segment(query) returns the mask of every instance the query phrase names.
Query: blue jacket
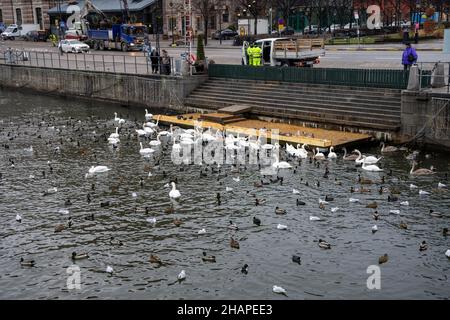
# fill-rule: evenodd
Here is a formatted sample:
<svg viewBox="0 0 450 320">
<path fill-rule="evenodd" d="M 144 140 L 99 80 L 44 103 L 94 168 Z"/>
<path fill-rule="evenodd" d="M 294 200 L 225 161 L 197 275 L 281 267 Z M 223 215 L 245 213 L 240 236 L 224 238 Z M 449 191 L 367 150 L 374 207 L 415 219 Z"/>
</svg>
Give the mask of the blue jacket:
<svg viewBox="0 0 450 320">
<path fill-rule="evenodd" d="M 402 60 L 402 64 L 405 65 L 411 65 L 417 62 L 418 56 L 414 48 L 410 47 L 408 47 L 403 51 Z M 414 57 L 414 61 L 410 61 L 409 62 L 408 57 L 411 53 Z"/>
</svg>

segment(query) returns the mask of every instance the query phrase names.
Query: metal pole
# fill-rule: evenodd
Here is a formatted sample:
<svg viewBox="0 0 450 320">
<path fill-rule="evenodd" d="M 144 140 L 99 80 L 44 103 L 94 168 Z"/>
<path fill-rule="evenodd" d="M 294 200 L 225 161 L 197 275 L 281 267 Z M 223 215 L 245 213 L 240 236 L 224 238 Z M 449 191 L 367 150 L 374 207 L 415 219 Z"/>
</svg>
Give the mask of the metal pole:
<svg viewBox="0 0 450 320">
<path fill-rule="evenodd" d="M 221 25 L 222 19 L 222 12 L 220 8 L 219 11 L 219 32 L 220 32 L 219 34 L 220 44 L 222 44 L 222 29 Z"/>
<path fill-rule="evenodd" d="M 102 53 L 102 58 L 103 68 L 103 72 L 107 71 L 106 70 L 105 67 L 105 63 L 104 56 Z"/>
<path fill-rule="evenodd" d="M 113 68 L 114 74 L 116 72 L 115 63 L 114 55 L 112 55 L 113 61 Z"/>
<path fill-rule="evenodd" d="M 78 70 L 78 66 L 77 57 L 75 54 L 76 69 L 77 70 Z"/>
<path fill-rule="evenodd" d="M 134 56 L 135 64 L 135 73 L 137 74 L 138 73 L 137 62 L 137 58 L 138 57 Z"/>
<path fill-rule="evenodd" d="M 83 54 L 84 68 L 84 70 L 87 70 L 86 59 L 85 60 L 86 54 Z"/>
<path fill-rule="evenodd" d="M 60 69 L 61 67 L 61 62 L 60 55 L 58 52 L 57 56 L 58 54 L 58 65 Z"/>
<path fill-rule="evenodd" d="M 126 61 L 125 56 L 123 56 L 124 60 L 123 58 L 124 64 L 124 73 L 126 73 Z"/>
</svg>

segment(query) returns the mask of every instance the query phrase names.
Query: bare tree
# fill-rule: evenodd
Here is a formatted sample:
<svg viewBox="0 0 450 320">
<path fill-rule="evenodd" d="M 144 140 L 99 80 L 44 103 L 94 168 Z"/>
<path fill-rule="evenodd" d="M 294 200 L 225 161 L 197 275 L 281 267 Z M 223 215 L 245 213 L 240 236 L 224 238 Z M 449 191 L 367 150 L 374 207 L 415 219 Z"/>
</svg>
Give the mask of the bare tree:
<svg viewBox="0 0 450 320">
<path fill-rule="evenodd" d="M 297 6 L 301 4 L 302 0 L 273 0 L 272 2 L 272 6 L 276 8 L 278 12 L 282 12 L 282 16 L 285 20 L 287 24 L 288 23 L 290 16 L 292 8 L 293 9 Z"/>
<path fill-rule="evenodd" d="M 205 45 L 207 45 L 209 21 L 211 16 L 215 11 L 215 7 L 220 0 L 193 0 L 192 2 L 192 6 L 193 10 L 198 10 L 200 13 L 202 17 L 204 26 L 204 39 Z"/>
<path fill-rule="evenodd" d="M 265 16 L 265 12 L 271 2 L 270 0 L 235 0 L 237 5 L 241 7 L 242 11 L 244 11 L 244 10 L 253 17 L 254 21 L 254 34 L 257 35 L 257 21 L 258 17 L 264 14 Z"/>
</svg>

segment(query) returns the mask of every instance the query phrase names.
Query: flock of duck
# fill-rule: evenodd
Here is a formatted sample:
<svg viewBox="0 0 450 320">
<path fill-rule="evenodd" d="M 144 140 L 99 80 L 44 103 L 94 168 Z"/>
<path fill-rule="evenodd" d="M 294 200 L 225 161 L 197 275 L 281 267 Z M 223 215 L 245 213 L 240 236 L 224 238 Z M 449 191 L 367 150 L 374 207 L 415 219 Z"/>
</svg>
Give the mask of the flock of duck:
<svg viewBox="0 0 450 320">
<path fill-rule="evenodd" d="M 97 142 L 104 141 L 114 149 L 119 148 L 125 138 L 126 144 L 135 143 L 137 152 L 147 159 L 151 159 L 156 164 L 154 168 L 167 178 L 168 196 L 174 204 L 183 199 L 183 195 L 177 188 L 177 178 L 171 179 L 161 163 L 163 156 L 169 152 L 180 152 L 184 147 L 199 144 L 204 146 L 213 141 L 222 141 L 226 150 L 243 150 L 248 158 L 250 152 L 271 154 L 274 161 L 267 167 L 257 166 L 261 176 L 253 182 L 255 206 L 268 205 L 267 201 L 256 196 L 257 189 L 273 184 L 283 184 L 283 172 L 294 174 L 299 171 L 303 161 L 310 164 L 316 169 L 325 168 L 323 179 L 329 182 L 331 173 L 328 165 L 339 158 L 346 162 L 369 172 L 381 172 L 380 180 L 371 180 L 358 175 L 357 182 L 359 186 L 350 188 L 349 204 L 362 202 L 355 195 L 359 193 L 371 192 L 367 185 L 376 185 L 380 195 L 387 194 L 387 202 L 399 202 L 401 206 L 409 206 L 409 201 L 400 199 L 399 191 L 394 187 L 386 188 L 384 185 L 386 177 L 393 177 L 392 170 L 386 170 L 378 165 L 383 158 L 409 150 L 381 143 L 380 156 L 364 155 L 356 149 L 349 155 L 345 147 L 343 156 L 337 154 L 332 146 L 327 150 L 317 148 L 308 150 L 306 144 L 294 146 L 287 143 L 285 149 L 277 144 L 263 143 L 261 139 L 254 140 L 238 135 L 226 134 L 220 130 L 215 131 L 211 128 L 203 128 L 199 121 L 194 129 L 182 129 L 171 125 L 168 131 L 160 129 L 158 120 L 145 110 L 145 120 L 142 125 L 119 117 L 117 113 L 114 114 L 115 131 L 108 135 L 97 136 Z M 247 169 L 247 165 L 235 165 L 227 166 L 219 164 L 209 165 L 202 164 L 200 168 L 199 179 L 209 176 L 216 176 L 218 182 L 222 187 L 224 178 L 230 174 L 235 183 L 241 183 L 239 173 Z M 440 176 L 435 186 L 440 190 L 447 190 L 448 173 L 438 174 L 434 168 L 417 168 L 419 151 L 414 151 L 405 157 L 413 163 L 409 172 L 410 177 L 429 176 Z M 98 163 L 87 168 L 86 180 L 98 175 L 106 174 L 113 169 Z M 377 210 L 379 204 L 374 201 L 366 205 L 372 212 L 374 223 L 371 229 L 372 234 L 378 232 L 379 228 L 376 223 L 383 218 Z M 58 233 L 77 227 L 70 216 L 66 222 L 54 226 L 54 232 Z M 318 199 L 318 209 L 323 210 L 335 200 L 331 195 L 327 195 L 322 199 Z M 68 257 L 72 260 L 89 259 L 89 252 L 74 252 Z M 152 264 L 160 266 L 166 262 L 152 252 L 147 260 Z M 323 239 L 317 239 L 318 248 L 324 250 L 332 250 L 333 244 Z M 204 251 L 200 257 L 203 262 L 215 263 L 217 257 Z M 229 238 L 229 246 L 237 251 L 241 246 L 235 234 Z M 423 190 L 414 184 L 410 184 L 409 188 L 418 192 L 419 196 L 428 196 L 432 191 Z M 286 215 L 287 211 L 280 203 L 274 205 L 274 215 Z M 31 267 L 37 263 L 33 260 L 20 257 L 20 266 Z M 265 225 L 261 217 L 253 216 L 252 221 L 255 228 Z M 286 290 L 277 284 L 271 289 L 275 293 L 287 295 Z M 230 220 L 226 228 L 237 233 L 240 227 Z M 425 251 L 429 247 L 425 239 L 418 243 L 418 251 Z M 449 217 L 447 212 L 440 213 L 430 210 L 429 215 L 433 217 Z M 44 196 L 59 192 L 55 186 L 42 192 Z M 301 255 L 293 254 L 291 262 L 301 264 L 302 260 Z M 184 269 L 175 278 L 180 281 L 186 280 L 187 274 Z M 379 264 L 387 263 L 389 258 L 387 253 L 378 258 Z M 222 204 L 222 195 L 220 191 L 215 195 L 218 206 Z M 124 245 L 121 241 L 111 237 L 110 245 Z M 146 221 L 155 227 L 157 221 L 155 217 L 148 217 Z M 249 264 L 245 263 L 240 270 L 244 274 L 249 273 Z M 288 230 L 288 225 L 280 223 L 275 227 L 279 230 Z M 106 265 L 105 273 L 113 274 L 115 269 L 110 265 Z M 183 224 L 182 219 L 176 218 L 172 222 L 177 227 Z M 87 152 L 78 140 L 77 144 L 80 154 Z M 315 183 L 301 179 L 300 183 L 306 187 Z M 443 236 L 448 236 L 448 228 L 443 225 L 441 231 Z M 23 221 L 23 217 L 17 212 L 15 219 L 19 224 Z M 409 229 L 404 221 L 396 226 L 400 229 Z M 293 188 L 291 193 L 302 196 L 302 190 Z M 168 214 L 175 212 L 173 204 L 164 211 Z M 321 221 L 320 216 L 310 216 L 309 221 Z M 302 199 L 296 199 L 296 206 L 306 205 Z M 94 213 L 83 217 L 87 220 L 95 220 Z M 198 236 L 207 233 L 205 228 L 198 229 Z M 330 210 L 333 214 L 341 209 L 333 205 Z M 224 189 L 225 193 L 232 192 L 233 188 L 227 185 Z M 100 207 L 108 207 L 110 203 L 103 200 Z M 399 214 L 399 209 L 392 209 L 388 214 Z M 333 181 L 337 186 L 342 184 L 336 176 Z M 443 254 L 450 260 L 450 248 Z M 33 153 L 35 149 L 31 146 L 24 151 Z M 15 167 L 15 160 L 9 159 L 11 168 Z M 6 175 L 0 173 L 0 181 L 7 179 Z M 65 206 L 72 205 L 71 199 L 66 199 Z M 69 215 L 68 209 L 60 209 L 61 213 Z M 149 170 L 147 178 L 151 179 L 154 173 Z M 87 202 L 91 203 L 91 194 L 87 194 Z M 50 159 L 48 163 L 50 172 L 53 170 Z M 55 154 L 61 151 L 59 146 L 54 149 Z M 140 185 L 144 186 L 144 179 L 140 177 Z M 9 144 L 5 143 L 3 147 L 9 150 Z M 183 171 L 185 166 L 180 165 L 178 170 Z M 46 127 L 48 129 L 59 131 L 54 127 Z M 8 133 L 8 137 L 13 138 L 14 133 Z M 320 187 L 320 179 L 314 185 Z M 46 176 L 45 169 L 41 175 Z M 74 128 L 76 122 L 71 122 Z M 149 208 L 145 208 L 146 214 Z"/>
</svg>

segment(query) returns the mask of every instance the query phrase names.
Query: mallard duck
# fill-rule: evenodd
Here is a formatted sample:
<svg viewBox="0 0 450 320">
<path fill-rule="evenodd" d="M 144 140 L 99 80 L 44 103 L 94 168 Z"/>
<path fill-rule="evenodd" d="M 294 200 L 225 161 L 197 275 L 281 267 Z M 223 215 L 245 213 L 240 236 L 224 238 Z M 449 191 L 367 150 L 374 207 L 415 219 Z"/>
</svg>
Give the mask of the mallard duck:
<svg viewBox="0 0 450 320">
<path fill-rule="evenodd" d="M 400 229 L 408 229 L 407 224 L 403 222 L 402 221 L 399 225 Z"/>
<path fill-rule="evenodd" d="M 228 229 L 233 230 L 237 230 L 235 231 L 239 230 L 238 226 L 230 220 L 229 222 Z"/>
<path fill-rule="evenodd" d="M 70 216 L 68 219 L 67 225 L 63 224 L 58 224 L 60 225 L 55 226 L 55 231 L 54 229 L 55 234 L 57 232 L 61 232 L 67 228 L 70 228 L 72 224 L 72 220 Z"/>
<path fill-rule="evenodd" d="M 149 262 L 155 264 L 157 264 L 161 265 L 162 263 L 161 259 L 156 255 L 151 254 L 149 258 Z"/>
<path fill-rule="evenodd" d="M 179 227 L 182 223 L 181 219 L 179 219 L 175 218 L 173 221 L 174 225 L 177 227 Z"/>
<path fill-rule="evenodd" d="M 35 265 L 35 261 L 33 260 L 25 260 L 22 258 L 21 257 L 20 262 L 21 266 L 26 266 L 33 267 Z"/>
<path fill-rule="evenodd" d="M 253 217 L 253 223 L 258 226 L 262 225 L 261 224 L 261 220 L 259 218 Z"/>
<path fill-rule="evenodd" d="M 214 262 L 215 264 L 216 260 L 215 256 L 207 256 L 207 254 L 204 250 L 203 252 L 203 255 L 202 260 L 206 262 Z"/>
<path fill-rule="evenodd" d="M 422 242 L 419 247 L 419 251 L 424 251 L 428 249 L 428 243 L 427 245 L 426 241 L 422 241 Z"/>
<path fill-rule="evenodd" d="M 306 205 L 306 203 L 305 202 L 298 199 L 296 199 L 296 205 L 298 206 L 302 205 Z"/>
<path fill-rule="evenodd" d="M 327 249 L 331 249 L 331 244 L 321 239 L 320 238 L 318 244 L 320 248 Z"/>
<path fill-rule="evenodd" d="M 371 184 L 373 183 L 372 180 L 363 178 L 359 173 L 358 175 L 358 182 L 361 184 Z"/>
<path fill-rule="evenodd" d="M 262 187 L 263 185 L 262 180 L 260 181 L 254 182 L 254 187 Z"/>
<path fill-rule="evenodd" d="M 384 254 L 384 255 L 379 257 L 379 264 L 382 264 L 387 262 L 388 260 L 388 254 Z"/>
<path fill-rule="evenodd" d="M 292 257 L 292 261 L 296 263 L 301 264 L 301 257 L 296 255 L 293 255 Z"/>
<path fill-rule="evenodd" d="M 174 207 L 172 206 L 169 207 L 164 209 L 164 212 L 168 214 L 170 214 L 174 213 Z"/>
<path fill-rule="evenodd" d="M 448 227 L 447 229 L 446 227 L 442 229 L 442 232 L 443 236 L 448 236 Z"/>
<path fill-rule="evenodd" d="M 325 204 L 322 202 L 319 203 L 319 208 L 323 210 L 325 209 Z"/>
<path fill-rule="evenodd" d="M 390 187 L 390 193 L 393 194 L 400 194 L 401 192 L 399 188 L 394 187 Z"/>
<path fill-rule="evenodd" d="M 239 242 L 233 238 L 231 238 L 230 241 L 230 245 L 232 248 L 239 249 L 240 247 Z"/>
<path fill-rule="evenodd" d="M 441 218 L 444 216 L 440 213 L 436 212 L 432 209 L 430 209 L 429 212 L 430 215 L 434 217 Z"/>
<path fill-rule="evenodd" d="M 113 237 L 111 237 L 110 240 L 110 244 L 113 245 L 118 246 L 122 246 L 123 244 L 124 243 L 120 240 L 117 240 Z"/>
<path fill-rule="evenodd" d="M 398 197 L 392 195 L 388 195 L 388 202 L 393 202 L 398 201 Z"/>
<path fill-rule="evenodd" d="M 83 253 L 77 254 L 76 252 L 72 252 L 71 259 L 75 260 L 79 260 L 88 258 L 89 257 L 87 253 Z"/>
<path fill-rule="evenodd" d="M 371 208 L 375 209 L 379 206 L 378 205 L 376 201 L 373 202 L 366 205 L 366 208 Z"/>
<path fill-rule="evenodd" d="M 330 196 L 326 195 L 325 200 L 326 201 L 334 201 L 334 198 Z"/>
<path fill-rule="evenodd" d="M 286 210 L 278 207 L 278 205 L 275 209 L 275 213 L 278 214 L 286 214 Z"/>
<path fill-rule="evenodd" d="M 378 220 L 380 215 L 379 214 L 376 210 L 373 215 L 374 220 L 378 221 L 376 220 Z"/>
<path fill-rule="evenodd" d="M 105 202 L 101 202 L 100 205 L 102 207 L 106 207 L 110 206 L 110 201 L 103 201 Z"/>
<path fill-rule="evenodd" d="M 90 214 L 84 217 L 85 220 L 88 220 L 93 221 L 94 219 L 94 214 L 92 214 L 94 213 Z"/>
</svg>

